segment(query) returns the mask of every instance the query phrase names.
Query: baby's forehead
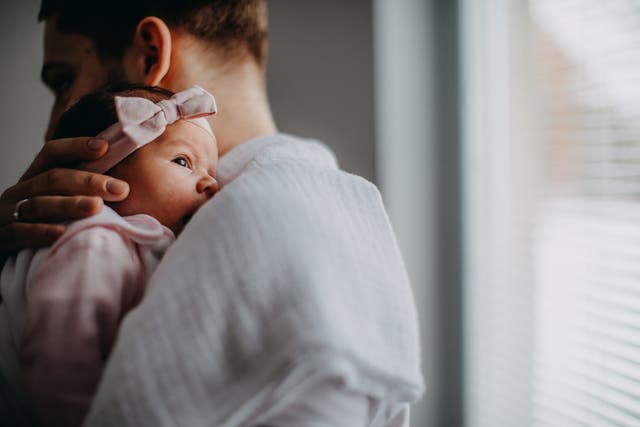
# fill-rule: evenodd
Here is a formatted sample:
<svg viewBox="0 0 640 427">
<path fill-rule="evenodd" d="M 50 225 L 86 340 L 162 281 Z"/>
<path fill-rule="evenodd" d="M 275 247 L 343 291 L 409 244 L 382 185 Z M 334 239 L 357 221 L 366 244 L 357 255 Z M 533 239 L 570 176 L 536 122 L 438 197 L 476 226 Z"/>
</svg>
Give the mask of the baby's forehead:
<svg viewBox="0 0 640 427">
<path fill-rule="evenodd" d="M 183 120 L 181 120 L 171 125 L 167 126 L 165 133 L 158 138 L 158 142 L 175 146 L 182 146 L 209 156 L 217 156 L 217 143 L 214 135 L 207 130 L 196 124 Z"/>
</svg>

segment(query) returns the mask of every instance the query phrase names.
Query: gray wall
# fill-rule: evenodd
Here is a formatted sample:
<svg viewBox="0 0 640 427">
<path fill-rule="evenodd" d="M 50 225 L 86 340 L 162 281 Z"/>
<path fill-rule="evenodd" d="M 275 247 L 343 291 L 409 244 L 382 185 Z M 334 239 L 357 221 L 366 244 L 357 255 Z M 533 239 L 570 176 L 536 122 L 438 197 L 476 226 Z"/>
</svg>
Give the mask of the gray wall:
<svg viewBox="0 0 640 427">
<path fill-rule="evenodd" d="M 305 0 L 279 0 L 270 2 L 271 36 L 271 57 L 268 70 L 268 85 L 275 117 L 282 131 L 320 139 L 334 149 L 343 168 L 370 179 L 374 178 L 373 99 L 373 78 L 371 2 L 366 0 L 352 0 L 348 2 Z M 3 105 L 0 109 L 0 160 L 0 190 L 13 185 L 39 149 L 42 143 L 52 97 L 38 81 L 42 55 L 42 37 L 43 25 L 35 23 L 39 1 L 12 2 L 0 0 L 0 53 L 4 59 L 0 72 L 0 95 Z"/>
<path fill-rule="evenodd" d="M 368 0 L 278 0 L 269 2 L 271 30 L 271 47 L 268 80 L 274 114 L 280 130 L 321 139 L 334 149 L 343 168 L 372 180 L 374 176 L 374 130 L 373 79 L 372 2 Z"/>
<path fill-rule="evenodd" d="M 38 2 L 32 0 L 21 2 L 0 0 L 0 55 L 3 59 L 0 69 L 0 187 L 1 191 L 14 184 L 41 147 L 50 108 L 53 98 L 40 82 L 39 78 L 42 56 L 42 26 L 37 24 Z"/>
</svg>

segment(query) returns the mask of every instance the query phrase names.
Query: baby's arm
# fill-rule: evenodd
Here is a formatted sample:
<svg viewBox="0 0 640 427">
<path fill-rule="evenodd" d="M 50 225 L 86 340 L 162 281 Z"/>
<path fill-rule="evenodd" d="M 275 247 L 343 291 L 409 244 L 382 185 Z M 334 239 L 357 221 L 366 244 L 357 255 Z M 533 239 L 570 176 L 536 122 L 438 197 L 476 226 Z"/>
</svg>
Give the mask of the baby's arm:
<svg viewBox="0 0 640 427">
<path fill-rule="evenodd" d="M 89 407 L 102 372 L 103 366 L 114 341 L 121 318 L 141 297 L 144 271 L 134 244 L 114 230 L 100 227 L 95 227 L 81 231 L 50 252 L 40 265 L 29 284 L 25 319 L 20 346 L 20 357 L 26 385 L 34 401 L 42 425 L 70 426 L 80 425 Z"/>
</svg>

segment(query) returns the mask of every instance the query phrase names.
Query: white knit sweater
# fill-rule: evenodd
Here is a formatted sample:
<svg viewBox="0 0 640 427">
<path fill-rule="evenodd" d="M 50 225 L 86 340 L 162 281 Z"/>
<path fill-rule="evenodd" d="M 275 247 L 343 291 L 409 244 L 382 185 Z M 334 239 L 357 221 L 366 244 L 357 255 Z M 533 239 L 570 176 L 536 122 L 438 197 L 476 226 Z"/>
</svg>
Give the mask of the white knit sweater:
<svg viewBox="0 0 640 427">
<path fill-rule="evenodd" d="M 151 279 L 142 304 L 125 319 L 88 418 L 86 426 L 227 426 L 278 425 L 291 408 L 305 408 L 305 401 L 328 397 L 326 408 L 330 414 L 331 390 L 360 397 L 368 406 L 362 425 L 406 425 L 408 403 L 419 398 L 423 390 L 415 306 L 405 269 L 380 196 L 375 186 L 363 179 L 339 170 L 331 152 L 324 145 L 280 134 L 245 142 L 221 158 L 218 171 L 223 189 L 201 209 L 168 252 Z M 321 416 L 302 425 L 336 425 Z"/>
</svg>

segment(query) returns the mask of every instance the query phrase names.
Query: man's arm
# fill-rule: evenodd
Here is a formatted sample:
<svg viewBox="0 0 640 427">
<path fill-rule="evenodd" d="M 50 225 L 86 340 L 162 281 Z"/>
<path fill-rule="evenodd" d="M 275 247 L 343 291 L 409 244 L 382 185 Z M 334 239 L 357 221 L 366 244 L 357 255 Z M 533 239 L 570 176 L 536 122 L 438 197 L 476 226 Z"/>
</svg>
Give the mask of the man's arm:
<svg viewBox="0 0 640 427">
<path fill-rule="evenodd" d="M 128 194 L 128 185 L 122 181 L 107 176 L 69 169 L 65 169 L 83 161 L 98 159 L 106 153 L 108 146 L 106 141 L 82 137 L 61 139 L 47 142 L 17 184 L 4 191 L 0 197 L 0 261 L 21 249 L 42 247 L 50 245 L 64 232 L 64 226 L 55 223 L 92 216 L 101 210 L 102 200 L 111 201 L 123 200 Z M 17 203 L 25 199 L 30 199 L 20 206 L 20 221 L 14 221 L 13 214 Z"/>
<path fill-rule="evenodd" d="M 79 425 L 87 410 L 101 375 L 104 363 L 113 343 L 121 317 L 141 296 L 144 270 L 133 244 L 114 231 L 106 228 L 96 227 L 81 231 L 66 240 L 43 260 L 28 285 L 26 315 L 19 348 L 21 365 L 27 387 L 34 401 L 39 417 L 44 425 L 68 426 Z"/>
</svg>

